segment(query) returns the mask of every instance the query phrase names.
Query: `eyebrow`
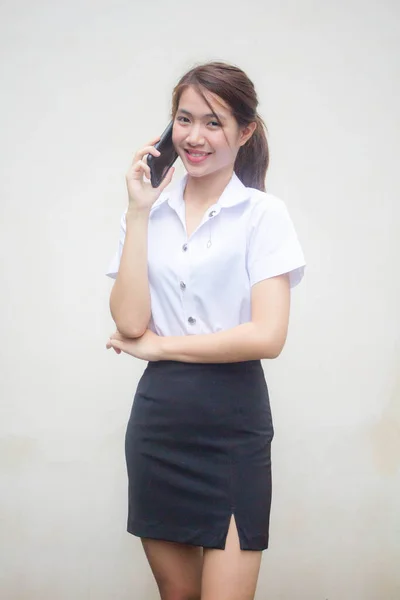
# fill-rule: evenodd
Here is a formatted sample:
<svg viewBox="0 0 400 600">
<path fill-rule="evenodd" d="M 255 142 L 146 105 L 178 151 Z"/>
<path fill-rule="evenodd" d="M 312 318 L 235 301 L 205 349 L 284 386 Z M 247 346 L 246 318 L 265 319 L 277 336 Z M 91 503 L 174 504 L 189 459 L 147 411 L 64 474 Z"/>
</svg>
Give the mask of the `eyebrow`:
<svg viewBox="0 0 400 600">
<path fill-rule="evenodd" d="M 224 117 L 216 112 L 214 113 L 208 113 L 204 115 L 203 114 L 203 118 L 217 118 L 222 121 L 226 120 L 225 117 Z M 193 115 L 188 111 L 184 109 L 179 109 L 178 112 L 192 117 Z"/>
</svg>

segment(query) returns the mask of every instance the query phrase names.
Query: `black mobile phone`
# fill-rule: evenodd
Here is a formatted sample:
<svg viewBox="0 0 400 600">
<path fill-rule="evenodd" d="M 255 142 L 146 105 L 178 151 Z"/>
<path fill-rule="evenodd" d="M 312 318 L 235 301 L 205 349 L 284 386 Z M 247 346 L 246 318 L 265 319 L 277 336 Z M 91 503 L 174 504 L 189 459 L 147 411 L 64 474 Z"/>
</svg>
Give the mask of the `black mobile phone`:
<svg viewBox="0 0 400 600">
<path fill-rule="evenodd" d="M 150 179 L 152 187 L 158 187 L 161 183 L 169 169 L 174 163 L 178 157 L 178 155 L 173 145 L 172 140 L 173 121 L 171 121 L 161 136 L 159 141 L 155 144 L 155 148 L 158 149 L 161 154 L 157 157 L 149 154 L 147 158 L 147 163 L 150 168 L 150 173 L 151 177 Z"/>
</svg>

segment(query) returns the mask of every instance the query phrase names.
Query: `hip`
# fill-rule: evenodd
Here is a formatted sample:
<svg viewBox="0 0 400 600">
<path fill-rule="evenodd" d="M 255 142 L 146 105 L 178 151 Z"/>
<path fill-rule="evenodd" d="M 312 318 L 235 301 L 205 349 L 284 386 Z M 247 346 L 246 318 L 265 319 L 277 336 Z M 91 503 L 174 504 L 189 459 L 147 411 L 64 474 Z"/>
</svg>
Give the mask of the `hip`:
<svg viewBox="0 0 400 600">
<path fill-rule="evenodd" d="M 237 363 L 186 363 L 175 361 L 149 362 L 140 380 L 135 395 L 131 417 L 138 425 L 156 428 L 167 428 L 171 435 L 181 433 L 186 430 L 188 435 L 242 436 L 251 435 L 261 435 L 272 439 L 273 433 L 272 418 L 267 384 L 260 361 L 248 361 Z"/>
</svg>

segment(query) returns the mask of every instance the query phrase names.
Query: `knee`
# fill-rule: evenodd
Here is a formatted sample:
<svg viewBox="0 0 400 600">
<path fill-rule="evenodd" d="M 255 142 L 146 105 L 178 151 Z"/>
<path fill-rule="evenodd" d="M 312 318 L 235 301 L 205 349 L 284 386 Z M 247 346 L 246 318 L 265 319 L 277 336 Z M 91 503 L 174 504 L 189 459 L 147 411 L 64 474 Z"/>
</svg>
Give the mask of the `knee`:
<svg viewBox="0 0 400 600">
<path fill-rule="evenodd" d="M 176 583 L 170 583 L 159 586 L 160 592 L 161 600 L 201 600 L 201 594 L 200 590 L 190 588 L 182 584 Z"/>
</svg>

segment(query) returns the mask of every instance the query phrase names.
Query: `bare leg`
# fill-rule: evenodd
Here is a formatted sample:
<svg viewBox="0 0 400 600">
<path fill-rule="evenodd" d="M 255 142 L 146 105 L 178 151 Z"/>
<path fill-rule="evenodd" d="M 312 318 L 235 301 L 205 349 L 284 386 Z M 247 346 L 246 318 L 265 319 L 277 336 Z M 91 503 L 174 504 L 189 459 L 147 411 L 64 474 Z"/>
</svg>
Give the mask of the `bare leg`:
<svg viewBox="0 0 400 600">
<path fill-rule="evenodd" d="M 178 543 L 151 539 L 142 539 L 143 546 L 152 571 L 156 580 L 162 600 L 200 600 L 201 596 L 201 578 L 203 559 L 203 555 L 202 548 Z"/>
<path fill-rule="evenodd" d="M 253 600 L 255 593 L 262 555 L 261 551 L 241 551 L 235 520 L 232 515 L 229 527 L 226 543 L 225 550 L 204 549 L 204 557 L 201 600 Z"/>
</svg>

